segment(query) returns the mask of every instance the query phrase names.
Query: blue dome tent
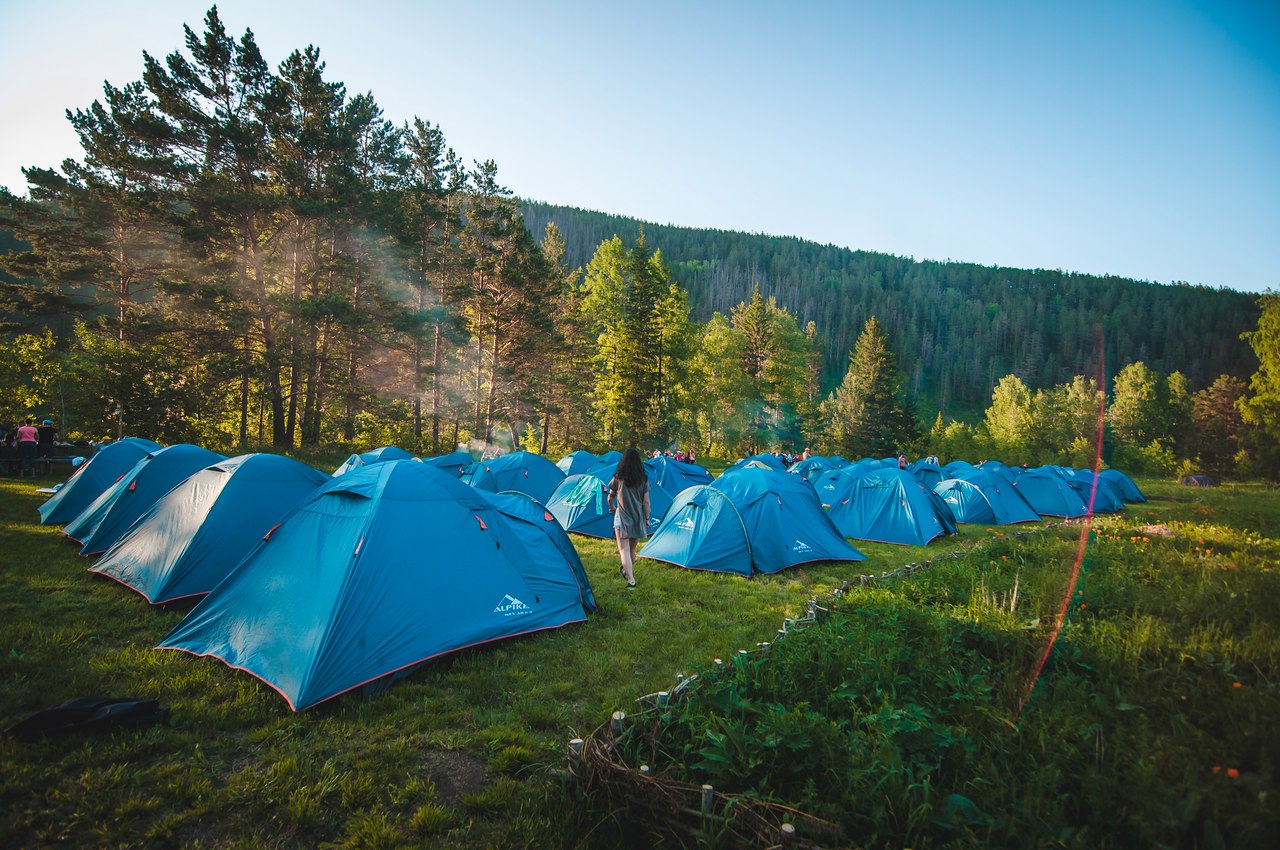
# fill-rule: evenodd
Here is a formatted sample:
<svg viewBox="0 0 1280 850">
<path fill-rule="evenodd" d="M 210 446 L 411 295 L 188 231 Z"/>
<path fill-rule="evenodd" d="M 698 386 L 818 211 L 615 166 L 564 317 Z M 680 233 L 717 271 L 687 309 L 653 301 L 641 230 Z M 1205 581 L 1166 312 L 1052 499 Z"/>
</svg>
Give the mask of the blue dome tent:
<svg viewBox="0 0 1280 850">
<path fill-rule="evenodd" d="M 599 457 L 590 451 L 582 450 L 572 451 L 555 464 L 566 476 L 585 473 L 599 462 Z"/>
<path fill-rule="evenodd" d="M 143 438 L 127 437 L 102 447 L 82 465 L 75 470 L 64 484 L 38 508 L 41 524 L 67 523 L 76 518 L 101 494 L 130 470 L 145 456 L 162 448 L 159 444 Z"/>
<path fill-rule="evenodd" d="M 721 477 L 711 484 L 691 487 L 678 495 L 655 532 L 638 554 L 643 558 L 664 561 L 692 569 L 731 572 L 750 577 L 754 572 L 771 573 L 803 563 L 824 560 L 860 561 L 866 558 L 845 540 L 827 518 L 809 485 L 794 475 L 746 466 Z"/>
<path fill-rule="evenodd" d="M 1146 498 L 1133 480 L 1125 473 L 1117 469 L 1107 469 L 1098 473 L 1099 477 L 1111 482 L 1116 488 L 1124 501 L 1129 502 L 1145 502 Z"/>
<path fill-rule="evenodd" d="M 525 451 L 518 451 L 490 459 L 474 462 L 463 474 L 460 480 L 478 489 L 493 492 L 519 492 L 545 505 L 556 488 L 566 478 L 565 473 L 549 460 L 537 454 Z"/>
<path fill-rule="evenodd" d="M 926 489 L 931 490 L 945 478 L 941 467 L 936 463 L 921 459 L 909 465 L 908 469 Z"/>
<path fill-rule="evenodd" d="M 604 453 L 598 457 L 596 463 L 590 468 L 594 469 L 608 465 L 612 467 L 607 478 L 611 478 L 613 474 L 613 469 L 622 460 L 623 454 L 621 451 L 611 450 Z"/>
<path fill-rule="evenodd" d="M 1068 485 L 1074 489 L 1088 508 L 1097 513 L 1112 513 L 1124 510 L 1124 501 L 1118 489 L 1111 481 L 1096 475 L 1090 469 L 1063 469 L 1063 473 Z"/>
<path fill-rule="evenodd" d="M 1011 483 L 1017 476 L 1022 471 L 1021 467 L 1009 467 L 1000 461 L 988 459 L 982 462 L 975 468 L 981 471 L 997 475 L 1005 481 Z M 950 477 L 964 478 L 964 474 L 958 474 Z"/>
<path fill-rule="evenodd" d="M 409 452 L 396 446 L 383 446 L 364 453 L 350 455 L 334 472 L 333 476 L 337 477 L 367 465 L 391 460 L 408 459 L 415 457 Z"/>
<path fill-rule="evenodd" d="M 950 507 L 957 522 L 1006 525 L 1023 522 L 1037 522 L 1041 518 L 1025 501 L 1008 481 L 996 474 L 975 469 L 968 472 L 964 478 L 947 479 L 938 483 L 932 490 Z"/>
<path fill-rule="evenodd" d="M 1021 472 L 1012 484 L 1017 491 L 1037 513 L 1043 516 L 1070 518 L 1085 516 L 1088 512 L 1088 508 L 1077 492 L 1069 485 L 1065 477 L 1054 467 L 1038 467 Z"/>
<path fill-rule="evenodd" d="M 582 621 L 594 605 L 584 571 L 553 516 L 522 497 L 482 493 L 423 463 L 396 461 L 366 466 L 323 485 L 276 528 L 158 646 L 215 657 L 260 679 L 281 694 L 294 710 L 301 710 L 361 686 L 399 676 L 425 661 L 465 648 Z"/>
<path fill-rule="evenodd" d="M 796 474 L 816 487 L 816 481 L 825 473 L 838 467 L 830 460 L 820 456 L 812 456 L 807 459 L 796 462 L 789 468 L 789 472 Z"/>
<path fill-rule="evenodd" d="M 556 488 L 546 502 L 546 508 L 566 531 L 592 537 L 607 539 L 614 536 L 613 515 L 608 506 L 607 481 L 600 477 L 603 471 L 568 475 Z"/>
<path fill-rule="evenodd" d="M 223 580 L 268 531 L 331 477 L 294 459 L 270 454 L 248 454 L 215 463 L 189 476 L 152 505 L 119 541 L 106 551 L 90 571 L 106 575 L 139 592 L 154 604 L 207 593 Z"/>
<path fill-rule="evenodd" d="M 464 472 L 474 461 L 470 453 L 458 450 L 441 456 L 427 457 L 421 458 L 422 462 L 441 470 L 455 477 L 460 477 Z"/>
<path fill-rule="evenodd" d="M 962 477 L 965 471 L 978 468 L 975 465 L 963 460 L 954 460 L 943 466 L 942 471 L 944 479 Z"/>
<path fill-rule="evenodd" d="M 679 461 L 663 456 L 644 461 L 651 488 L 660 488 L 672 497 L 688 487 L 711 483 L 714 477 L 701 465 Z"/>
<path fill-rule="evenodd" d="M 823 472 L 816 480 L 811 482 L 814 489 L 824 507 L 828 507 L 834 503 L 837 494 L 843 485 L 844 479 L 860 477 L 881 470 L 880 462 L 874 461 L 860 461 Z"/>
<path fill-rule="evenodd" d="M 181 444 L 162 448 L 149 454 L 136 463 L 132 469 L 105 491 L 74 520 L 62 529 L 67 536 L 82 544 L 81 555 L 101 554 L 123 537 L 133 523 L 164 495 L 192 474 L 212 464 L 226 460 L 225 456 L 191 444 Z"/>
<path fill-rule="evenodd" d="M 598 465 L 585 474 L 568 476 L 556 489 L 547 501 L 547 508 L 567 531 L 597 538 L 610 538 L 614 537 L 613 516 L 607 503 L 608 485 L 616 470 L 616 464 Z M 677 494 L 690 486 L 711 482 L 712 478 L 701 466 L 675 461 L 664 456 L 644 461 L 644 468 L 649 482 L 650 507 L 649 528 L 653 529 L 657 526 Z"/>
<path fill-rule="evenodd" d="M 784 463 L 776 456 L 771 453 L 763 452 L 747 458 L 743 458 L 726 468 L 725 473 L 734 470 L 753 465 L 760 466 L 779 472 L 783 472 L 787 471 Z"/>
<path fill-rule="evenodd" d="M 829 512 L 831 520 L 845 537 L 906 545 L 925 545 L 934 538 L 956 532 L 955 521 L 946 503 L 922 486 L 910 472 L 894 468 L 884 468 L 862 476 L 850 476 L 842 479 Z"/>
</svg>

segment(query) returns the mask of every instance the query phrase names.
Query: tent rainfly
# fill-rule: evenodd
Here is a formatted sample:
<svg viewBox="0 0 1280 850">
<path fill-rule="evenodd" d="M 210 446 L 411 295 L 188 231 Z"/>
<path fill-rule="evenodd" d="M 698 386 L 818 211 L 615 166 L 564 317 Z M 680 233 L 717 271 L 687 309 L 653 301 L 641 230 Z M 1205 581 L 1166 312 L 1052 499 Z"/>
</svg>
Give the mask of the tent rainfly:
<svg viewBox="0 0 1280 850">
<path fill-rule="evenodd" d="M 409 452 L 396 446 L 383 446 L 364 453 L 350 455 L 334 472 L 333 476 L 337 477 L 366 465 L 393 460 L 406 459 L 415 457 Z"/>
<path fill-rule="evenodd" d="M 936 537 L 956 533 L 955 520 L 948 505 L 930 491 L 925 489 L 909 471 L 895 468 L 883 468 L 865 475 L 844 477 L 829 510 L 831 519 L 841 533 L 850 538 L 906 545 L 925 545 Z"/>
<path fill-rule="evenodd" d="M 584 620 L 594 604 L 581 563 L 551 514 L 523 498 L 482 493 L 424 463 L 393 461 L 366 466 L 323 485 L 276 528 L 158 646 L 214 657 L 256 676 L 278 692 L 298 711 L 375 681 L 389 681 L 423 662 L 458 650 Z"/>
<path fill-rule="evenodd" d="M 490 492 L 518 492 L 545 505 L 556 488 L 567 477 L 555 464 L 540 455 L 525 451 L 517 451 L 491 459 L 474 462 L 462 475 L 461 480 L 478 489 Z"/>
<path fill-rule="evenodd" d="M 189 476 L 209 465 L 224 460 L 225 456 L 191 444 L 180 444 L 159 449 L 138 461 L 133 468 L 103 493 L 74 520 L 62 529 L 67 536 L 82 544 L 81 555 L 91 555 L 103 553 L 124 536 L 132 524 L 163 496 Z"/>
<path fill-rule="evenodd" d="M 119 541 L 106 551 L 90 570 L 114 579 L 144 595 L 153 605 L 206 593 L 226 577 L 249 551 L 301 501 L 331 477 L 289 457 L 263 453 L 243 455 L 210 465 L 184 480 L 151 506 Z"/>
<path fill-rule="evenodd" d="M 71 474 L 68 480 L 38 508 L 41 524 L 69 523 L 81 513 L 103 492 L 128 472 L 145 456 L 160 449 L 160 444 L 143 438 L 127 437 L 102 447 Z"/>
<path fill-rule="evenodd" d="M 640 557 L 664 561 L 688 568 L 741 574 L 772 573 L 803 563 L 822 560 L 861 561 L 866 558 L 842 537 L 825 514 L 811 487 L 797 476 L 749 466 L 724 474 L 710 485 L 700 485 L 683 490 L 675 499 L 658 528 L 639 553 Z"/>
</svg>

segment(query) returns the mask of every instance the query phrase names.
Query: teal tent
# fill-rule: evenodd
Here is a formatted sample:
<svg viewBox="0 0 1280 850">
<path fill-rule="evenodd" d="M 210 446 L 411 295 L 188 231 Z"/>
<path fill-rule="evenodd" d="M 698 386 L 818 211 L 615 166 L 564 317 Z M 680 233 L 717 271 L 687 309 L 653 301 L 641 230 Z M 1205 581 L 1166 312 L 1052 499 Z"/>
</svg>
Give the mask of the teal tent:
<svg viewBox="0 0 1280 850">
<path fill-rule="evenodd" d="M 599 457 L 590 451 L 578 450 L 570 453 L 555 464 L 566 476 L 585 473 L 599 462 Z"/>
<path fill-rule="evenodd" d="M 807 459 L 796 462 L 789 468 L 789 472 L 796 474 L 816 487 L 816 482 L 824 473 L 837 468 L 836 464 L 824 457 L 818 456 L 812 456 Z"/>
<path fill-rule="evenodd" d="M 596 473 L 569 474 L 556 488 L 546 502 L 546 508 L 566 531 L 596 538 L 610 538 L 614 537 L 613 522 L 613 513 L 609 510 L 607 498 L 607 482 Z"/>
<path fill-rule="evenodd" d="M 368 452 L 350 455 L 334 472 L 333 476 L 340 476 L 355 469 L 371 464 L 392 460 L 407 459 L 414 457 L 410 452 L 395 446 L 383 446 Z"/>
<path fill-rule="evenodd" d="M 103 446 L 73 472 L 67 481 L 38 508 L 41 524 L 67 523 L 76 518 L 103 492 L 128 472 L 145 456 L 161 448 L 159 444 L 143 438 L 127 437 Z"/>
<path fill-rule="evenodd" d="M 895 468 L 883 468 L 860 476 L 848 476 L 842 479 L 829 512 L 831 520 L 845 537 L 905 545 L 925 545 L 936 537 L 956 533 L 955 520 L 947 504 L 923 487 L 909 471 Z"/>
<path fill-rule="evenodd" d="M 1108 481 L 1115 487 L 1125 502 L 1145 502 L 1146 498 L 1133 480 L 1125 473 L 1117 469 L 1106 469 L 1098 473 L 1099 477 Z"/>
<path fill-rule="evenodd" d="M 772 453 L 762 452 L 747 458 L 741 459 L 728 467 L 725 472 L 751 466 L 761 467 L 780 472 L 784 472 L 788 469 L 781 459 Z"/>
<path fill-rule="evenodd" d="M 844 485 L 846 479 L 861 477 L 881 469 L 879 461 L 869 460 L 861 460 L 857 462 L 830 469 L 820 474 L 817 479 L 810 481 L 823 507 L 830 507 L 837 499 L 837 494 Z"/>
<path fill-rule="evenodd" d="M 1088 508 L 1095 513 L 1114 513 L 1124 509 L 1124 501 L 1119 490 L 1112 481 L 1094 474 L 1090 469 L 1061 468 L 1068 483 L 1077 493 Z"/>
<path fill-rule="evenodd" d="M 1022 471 L 1012 484 L 1018 492 L 1036 512 L 1042 516 L 1052 516 L 1066 518 L 1084 517 L 1088 512 L 1088 507 L 1057 468 L 1043 466 Z"/>
<path fill-rule="evenodd" d="M 616 468 L 617 463 L 621 461 L 623 456 L 622 452 L 615 450 L 610 450 L 599 456 L 596 462 L 591 468 L 602 467 L 600 466 L 611 465 Z M 612 471 L 610 471 L 609 477 L 612 477 Z"/>
<path fill-rule="evenodd" d="M 516 492 L 527 496 L 545 505 L 556 488 L 567 477 L 554 463 L 539 455 L 525 451 L 518 451 L 490 459 L 474 462 L 463 474 L 460 480 L 478 489 L 493 492 Z"/>
<path fill-rule="evenodd" d="M 663 456 L 644 461 L 651 489 L 660 489 L 672 498 L 688 487 L 711 483 L 713 478 L 707 470 L 700 465 L 676 460 Z"/>
<path fill-rule="evenodd" d="M 938 464 L 924 459 L 920 459 L 908 466 L 908 470 L 914 475 L 918 482 L 930 491 L 945 478 L 942 469 Z"/>
<path fill-rule="evenodd" d="M 608 484 L 616 470 L 616 463 L 600 465 L 581 475 L 570 475 L 558 486 L 547 501 L 547 508 L 567 531 L 597 538 L 610 538 L 614 537 L 613 516 L 607 504 Z M 677 494 L 688 487 L 711 482 L 712 478 L 701 466 L 680 462 L 663 456 L 644 461 L 644 467 L 649 483 L 650 508 L 649 529 L 656 528 Z"/>
<path fill-rule="evenodd" d="M 944 479 L 934 486 L 933 491 L 950 507 L 956 522 L 1004 525 L 1025 522 L 1037 522 L 1041 518 L 1022 498 L 1010 482 L 998 475 L 978 469 L 972 469 L 962 478 Z"/>
<path fill-rule="evenodd" d="M 954 460 L 942 467 L 943 479 L 962 477 L 962 473 L 968 470 L 979 468 L 974 465 L 964 460 Z"/>
<path fill-rule="evenodd" d="M 217 462 L 189 476 L 152 505 L 119 541 L 109 548 L 90 570 L 108 576 L 139 592 L 154 604 L 205 594 L 226 577 L 256 543 L 294 507 L 331 477 L 294 459 L 271 454 L 249 454 Z"/>
<path fill-rule="evenodd" d="M 787 473 L 747 466 L 721 476 L 710 485 L 700 485 L 684 490 L 675 499 L 661 523 L 639 553 L 640 557 L 663 561 L 693 569 L 728 572 L 749 576 L 755 573 L 771 573 L 804 563 L 823 560 L 860 561 L 866 559 L 835 530 L 807 482 Z"/>
<path fill-rule="evenodd" d="M 324 484 L 273 530 L 158 646 L 216 658 L 260 678 L 298 711 L 375 681 L 388 681 L 435 657 L 494 641 L 583 621 L 593 605 L 584 570 L 553 516 L 525 499 L 480 492 L 428 465 L 410 461 L 393 461 L 364 467 Z"/>
<path fill-rule="evenodd" d="M 975 468 L 985 472 L 994 474 L 1000 477 L 1007 482 L 1011 483 L 1017 476 L 1022 471 L 1020 467 L 1010 467 L 997 460 L 985 460 L 979 464 Z M 952 477 L 963 477 L 960 474 Z"/>
<path fill-rule="evenodd" d="M 101 554 L 123 537 L 133 523 L 164 495 L 188 477 L 203 468 L 226 458 L 222 455 L 192 444 L 180 444 L 159 449 L 142 458 L 121 478 L 105 491 L 88 507 L 61 530 L 70 538 L 82 544 L 81 555 Z"/>
<path fill-rule="evenodd" d="M 461 476 L 464 472 L 475 461 L 469 453 L 459 450 L 441 456 L 425 457 L 420 460 L 425 463 L 443 471 L 456 478 Z"/>
</svg>

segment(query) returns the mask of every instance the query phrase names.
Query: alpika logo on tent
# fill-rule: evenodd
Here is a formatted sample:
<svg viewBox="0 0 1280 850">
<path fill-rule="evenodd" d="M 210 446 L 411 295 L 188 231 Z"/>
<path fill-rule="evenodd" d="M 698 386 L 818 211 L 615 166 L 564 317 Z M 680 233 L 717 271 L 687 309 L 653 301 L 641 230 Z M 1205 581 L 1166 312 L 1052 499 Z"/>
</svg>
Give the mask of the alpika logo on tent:
<svg viewBox="0 0 1280 850">
<path fill-rule="evenodd" d="M 686 531 L 692 531 L 695 527 L 695 521 L 690 517 L 687 516 L 682 518 L 675 523 L 676 527 Z"/>
<path fill-rule="evenodd" d="M 796 540 L 791 551 L 798 553 L 806 553 L 812 551 L 811 547 L 801 540 Z"/>
<path fill-rule="evenodd" d="M 494 609 L 494 613 L 500 613 L 507 617 L 517 616 L 532 613 L 532 608 L 513 596 L 507 594 Z"/>
</svg>

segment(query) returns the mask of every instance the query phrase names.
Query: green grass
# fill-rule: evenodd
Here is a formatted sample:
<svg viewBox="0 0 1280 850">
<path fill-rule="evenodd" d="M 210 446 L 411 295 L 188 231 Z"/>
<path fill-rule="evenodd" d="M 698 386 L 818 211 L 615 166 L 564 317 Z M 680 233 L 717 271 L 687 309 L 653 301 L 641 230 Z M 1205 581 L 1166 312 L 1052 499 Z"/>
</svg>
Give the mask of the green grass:
<svg viewBox="0 0 1280 850">
<path fill-rule="evenodd" d="M 841 644 L 861 651 L 876 701 L 846 700 L 859 728 L 850 753 L 881 739 L 897 741 L 909 692 L 929 693 L 934 718 L 915 724 L 922 738 L 898 767 L 938 777 L 962 790 L 920 799 L 921 790 L 885 766 L 889 750 L 868 749 L 836 776 L 852 790 L 884 780 L 877 804 L 896 813 L 876 822 L 869 811 L 846 834 L 872 847 L 939 840 L 926 824 L 938 815 L 937 798 L 955 792 L 975 801 L 985 818 L 1023 810 L 1030 824 L 1087 824 L 1100 814 L 1128 825 L 1152 816 L 1152 832 L 1124 834 L 1176 846 L 1214 846 L 1214 835 L 1248 847 L 1257 830 L 1276 826 L 1264 800 L 1274 798 L 1280 495 L 1241 486 L 1195 492 L 1142 481 L 1150 494 L 1168 497 L 1095 522 L 1081 609 L 1076 610 L 1024 714 L 1013 713 L 1078 529 L 962 527 L 962 534 L 924 549 L 859 543 L 867 564 L 818 564 L 752 580 L 693 572 L 641 559 L 638 588 L 628 591 L 617 576 L 613 543 L 575 537 L 601 609 L 585 623 L 466 652 L 427 666 L 369 698 L 353 693 L 297 715 L 265 684 L 213 660 L 150 649 L 186 612 L 153 608 L 138 594 L 86 571 L 88 564 L 55 529 L 38 526 L 35 509 L 43 497 L 18 480 L 0 481 L 0 725 L 78 695 L 131 696 L 158 700 L 172 710 L 171 723 L 144 729 L 47 739 L 28 745 L 0 736 L 0 846 L 44 847 L 613 847 L 621 837 L 653 842 L 551 775 L 563 766 L 566 740 L 589 735 L 617 709 L 637 715 L 637 697 L 671 688 L 677 675 L 713 670 L 712 661 L 772 639 L 812 599 L 863 573 L 883 574 L 907 563 L 933 562 L 912 576 L 850 591 L 843 602 L 870 613 L 835 617 L 752 654 L 763 688 L 771 682 L 837 691 L 844 680 L 813 662 Z M 774 712 L 795 757 L 819 765 L 842 745 L 838 723 L 814 708 Z M 841 807 L 826 781 L 808 792 L 803 782 L 772 772 L 773 785 L 826 816 Z M 1019 844 L 1017 834 L 964 827 L 1007 846 L 1084 846 L 1094 832 Z M 980 776 L 964 770 L 1004 757 L 1008 769 Z M 1145 525 L 1166 526 L 1172 536 L 1132 540 Z M 670 741 L 671 753 L 707 748 L 706 740 Z M 739 770 L 743 790 L 759 792 L 758 777 Z M 858 631 L 832 637 L 829 623 Z M 707 681 L 695 698 L 723 690 Z"/>
</svg>

